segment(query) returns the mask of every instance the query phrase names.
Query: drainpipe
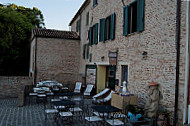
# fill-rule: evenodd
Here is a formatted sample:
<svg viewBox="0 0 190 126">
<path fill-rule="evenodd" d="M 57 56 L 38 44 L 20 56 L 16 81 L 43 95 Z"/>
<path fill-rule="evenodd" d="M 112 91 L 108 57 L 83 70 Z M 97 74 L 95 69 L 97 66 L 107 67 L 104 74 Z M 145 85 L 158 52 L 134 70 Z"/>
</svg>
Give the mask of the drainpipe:
<svg viewBox="0 0 190 126">
<path fill-rule="evenodd" d="M 176 126 L 177 122 L 177 118 L 178 119 L 177 117 L 178 113 L 177 115 L 178 107 L 178 97 L 179 93 L 178 95 L 179 83 L 179 71 L 180 55 L 180 10 L 181 4 L 180 0 L 177 0 L 176 17 L 176 76 L 175 91 L 175 102 L 174 111 L 173 126 Z"/>
<path fill-rule="evenodd" d="M 190 96 L 189 84 L 189 50 L 190 34 L 189 36 L 190 23 L 189 18 L 190 20 L 190 2 L 188 1 L 187 0 L 186 13 L 186 59 L 185 66 L 186 64 L 185 69 L 185 79 L 184 94 L 184 107 L 183 120 L 183 124 L 186 123 L 187 119 L 187 112 L 188 114 L 188 124 L 190 124 L 190 97 L 188 99 L 188 96 Z M 188 106 L 188 113 L 187 110 L 187 104 Z"/>
<path fill-rule="evenodd" d="M 37 70 L 37 63 L 36 65 L 37 61 L 37 38 L 36 36 L 35 49 L 35 64 L 34 77 L 34 86 L 36 84 Z"/>
</svg>

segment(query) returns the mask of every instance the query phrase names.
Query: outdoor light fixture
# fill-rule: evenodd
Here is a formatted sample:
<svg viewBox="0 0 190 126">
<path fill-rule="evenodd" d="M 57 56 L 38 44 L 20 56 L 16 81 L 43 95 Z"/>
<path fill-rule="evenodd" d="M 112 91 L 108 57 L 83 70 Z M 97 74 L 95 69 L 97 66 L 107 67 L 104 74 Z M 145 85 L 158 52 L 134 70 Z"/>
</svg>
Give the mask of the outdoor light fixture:
<svg viewBox="0 0 190 126">
<path fill-rule="evenodd" d="M 101 58 L 101 61 L 104 61 L 105 57 L 103 55 Z"/>
<path fill-rule="evenodd" d="M 144 50 L 142 54 L 143 58 L 143 59 L 147 58 L 147 54 L 149 54 L 145 51 Z"/>
</svg>

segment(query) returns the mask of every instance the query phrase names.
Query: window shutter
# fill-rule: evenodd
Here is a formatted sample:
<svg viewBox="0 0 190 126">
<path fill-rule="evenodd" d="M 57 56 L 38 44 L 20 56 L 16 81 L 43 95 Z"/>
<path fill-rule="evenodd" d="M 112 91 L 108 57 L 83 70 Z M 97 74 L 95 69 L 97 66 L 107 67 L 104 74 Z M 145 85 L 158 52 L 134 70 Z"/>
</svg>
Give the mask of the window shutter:
<svg viewBox="0 0 190 126">
<path fill-rule="evenodd" d="M 137 31 L 140 32 L 144 30 L 144 0 L 137 0 Z"/>
<path fill-rule="evenodd" d="M 93 6 L 96 6 L 97 4 L 97 0 L 93 0 Z"/>
<path fill-rule="evenodd" d="M 95 30 L 95 32 L 94 35 L 95 33 L 94 44 L 96 44 L 98 43 L 98 24 L 97 22 L 94 26 Z"/>
<path fill-rule="evenodd" d="M 85 59 L 85 53 L 86 55 L 85 49 L 86 51 L 86 45 L 83 45 L 83 59 Z"/>
<path fill-rule="evenodd" d="M 114 40 L 115 36 L 115 17 L 116 17 L 114 12 L 111 16 L 111 21 L 110 34 L 110 39 L 113 40 Z"/>
<path fill-rule="evenodd" d="M 123 24 L 123 35 L 126 36 L 128 35 L 128 6 L 126 6 L 125 8 L 124 6 L 123 19 L 124 17 Z"/>
<path fill-rule="evenodd" d="M 92 44 L 92 28 L 91 26 L 88 33 L 89 41 L 89 46 L 93 45 Z"/>
<path fill-rule="evenodd" d="M 104 34 L 104 41 L 108 40 L 107 35 L 107 26 L 108 22 L 106 17 L 105 21 L 105 25 Z"/>
<path fill-rule="evenodd" d="M 102 42 L 106 39 L 104 38 L 105 30 L 105 19 L 100 19 L 100 26 L 99 37 L 99 41 Z"/>
<path fill-rule="evenodd" d="M 92 53 L 90 53 L 89 56 L 89 62 L 92 62 Z"/>
<path fill-rule="evenodd" d="M 90 25 L 89 24 L 89 11 L 86 15 L 86 26 Z"/>
</svg>

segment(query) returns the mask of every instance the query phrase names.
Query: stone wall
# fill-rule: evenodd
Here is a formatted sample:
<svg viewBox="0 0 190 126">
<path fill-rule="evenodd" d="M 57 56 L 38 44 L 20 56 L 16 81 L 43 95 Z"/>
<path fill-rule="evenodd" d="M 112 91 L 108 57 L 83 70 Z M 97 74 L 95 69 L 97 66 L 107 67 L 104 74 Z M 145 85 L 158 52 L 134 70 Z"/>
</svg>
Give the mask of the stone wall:
<svg viewBox="0 0 190 126">
<path fill-rule="evenodd" d="M 79 59 L 79 53 L 80 51 L 79 42 L 80 44 L 79 40 L 75 40 L 52 38 L 42 38 L 38 37 L 37 40 L 37 59 L 36 63 L 37 69 L 37 82 L 41 81 L 42 80 L 52 80 L 57 81 L 64 84 L 72 83 L 73 85 L 75 82 L 76 81 L 82 81 L 80 80 L 79 79 Z"/>
<path fill-rule="evenodd" d="M 10 76 L 12 77 L 4 76 L 0 76 L 0 98 L 13 97 L 18 97 L 19 93 L 20 95 L 21 89 L 25 90 L 22 87 L 26 85 L 32 85 L 32 83 L 33 79 L 29 77 L 25 76 Z"/>
</svg>

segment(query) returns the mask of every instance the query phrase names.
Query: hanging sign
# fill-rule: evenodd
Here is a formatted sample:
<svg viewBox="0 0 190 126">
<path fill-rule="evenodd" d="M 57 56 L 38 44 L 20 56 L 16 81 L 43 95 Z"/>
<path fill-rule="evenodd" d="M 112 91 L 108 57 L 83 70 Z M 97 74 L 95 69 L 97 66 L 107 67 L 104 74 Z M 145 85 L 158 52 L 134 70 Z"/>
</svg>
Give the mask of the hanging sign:
<svg viewBox="0 0 190 126">
<path fill-rule="evenodd" d="M 108 56 L 109 58 L 109 62 L 113 67 L 113 65 L 117 65 L 117 52 L 109 52 Z"/>
</svg>

